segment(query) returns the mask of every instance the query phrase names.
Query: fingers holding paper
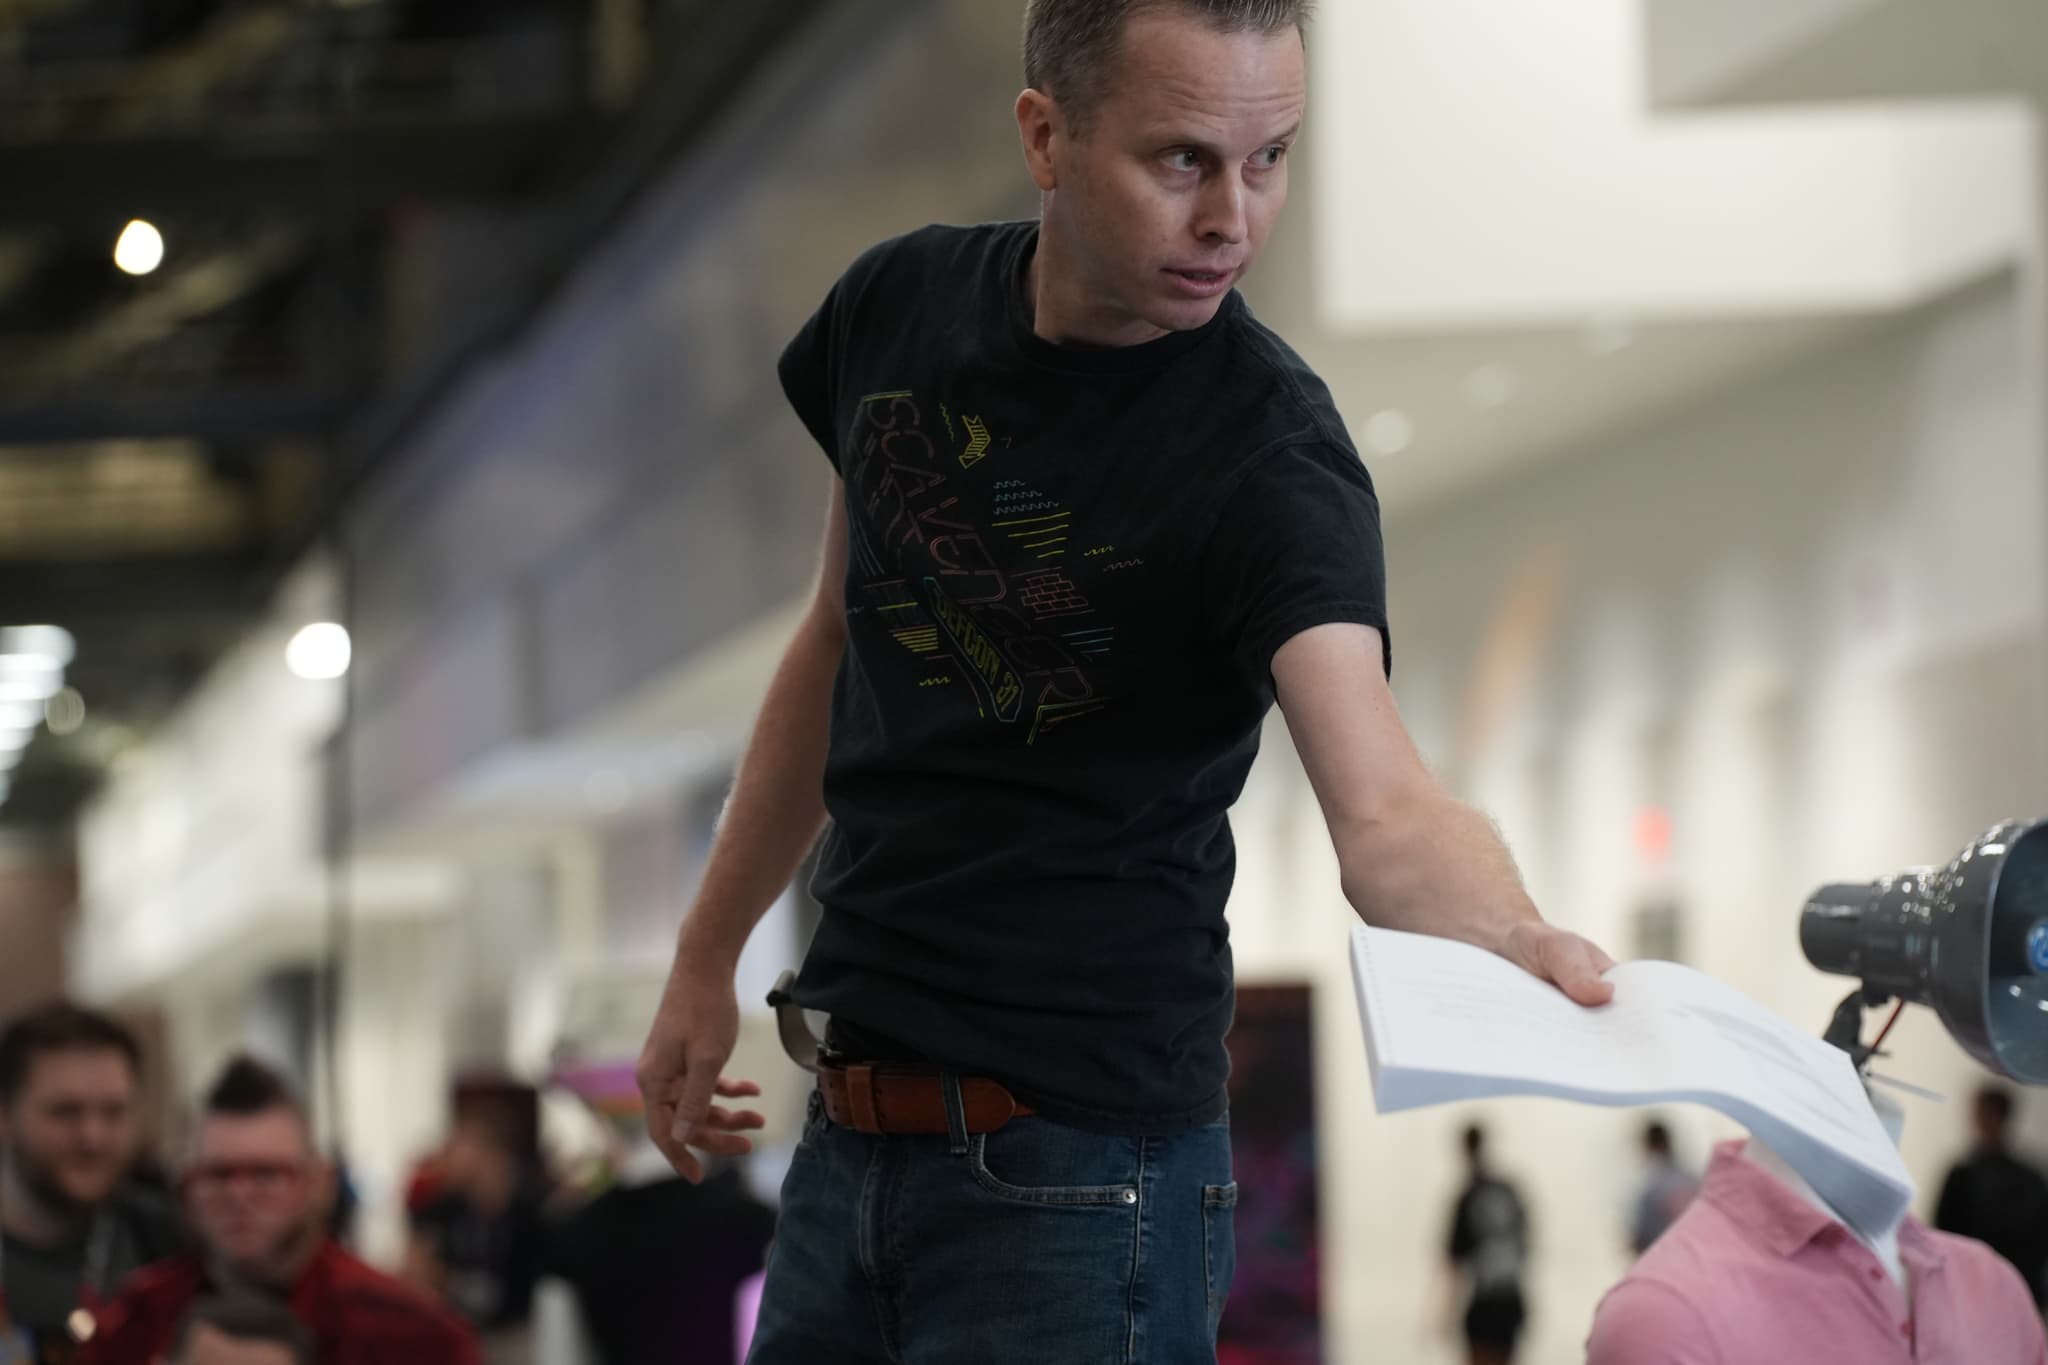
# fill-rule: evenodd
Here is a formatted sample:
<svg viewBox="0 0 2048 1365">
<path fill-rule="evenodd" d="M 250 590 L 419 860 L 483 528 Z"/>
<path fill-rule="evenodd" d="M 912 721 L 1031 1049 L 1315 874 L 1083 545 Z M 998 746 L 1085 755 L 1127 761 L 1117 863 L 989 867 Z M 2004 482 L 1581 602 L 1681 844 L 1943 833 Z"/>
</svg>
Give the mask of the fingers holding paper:
<svg viewBox="0 0 2048 1365">
<path fill-rule="evenodd" d="M 1498 949 L 1501 955 L 1541 979 L 1551 982 L 1577 1003 L 1588 1006 L 1607 1004 L 1613 997 L 1613 988 L 1602 975 L 1615 966 L 1614 960 L 1594 943 L 1572 932 L 1538 921 L 1528 921 L 1511 927 Z"/>
</svg>

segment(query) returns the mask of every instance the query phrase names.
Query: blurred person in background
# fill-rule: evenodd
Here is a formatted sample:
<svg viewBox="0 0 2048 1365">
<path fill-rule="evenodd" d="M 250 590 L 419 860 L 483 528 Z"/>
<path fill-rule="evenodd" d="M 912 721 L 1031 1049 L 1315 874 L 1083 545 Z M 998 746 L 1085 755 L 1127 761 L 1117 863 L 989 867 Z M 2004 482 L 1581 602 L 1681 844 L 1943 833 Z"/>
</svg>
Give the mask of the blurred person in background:
<svg viewBox="0 0 2048 1365">
<path fill-rule="evenodd" d="M 2048 1177 L 2012 1151 L 2009 1140 L 2015 1102 L 2009 1089 L 1987 1084 L 1976 1093 L 1971 1113 L 1976 1144 L 1970 1154 L 1951 1169 L 1939 1195 L 1934 1222 L 1937 1229 L 1984 1242 L 2019 1270 L 2038 1306 L 2048 1306 Z"/>
<path fill-rule="evenodd" d="M 517 1139 L 507 1125 L 483 1114 L 459 1119 L 437 1162 L 437 1183 L 431 1196 L 412 1215 L 405 1279 L 436 1293 L 481 1334 L 489 1361 L 512 1365 L 525 1358 L 535 1289 L 545 1257 L 547 1189 L 537 1153 Z"/>
<path fill-rule="evenodd" d="M 1447 1242 L 1449 1264 L 1465 1290 L 1462 1328 L 1470 1365 L 1506 1365 L 1512 1361 L 1527 1317 L 1523 1285 L 1529 1253 L 1529 1225 L 1525 1206 L 1516 1188 L 1492 1172 L 1486 1155 L 1486 1129 L 1474 1123 L 1463 1131 L 1461 1142 L 1468 1172 L 1468 1181 L 1453 1210 Z"/>
<path fill-rule="evenodd" d="M 619 1153 L 611 1186 L 560 1220 L 550 1239 L 549 1272 L 572 1287 L 590 1358 L 598 1365 L 736 1365 L 742 1286 L 762 1270 L 774 1227 L 775 1213 L 750 1192 L 738 1161 L 713 1160 L 700 1184 L 681 1179 L 649 1137 L 637 1106 L 615 1115 Z"/>
<path fill-rule="evenodd" d="M 169 1365 L 317 1365 L 312 1338 L 286 1305 L 276 1299 L 242 1291 L 202 1299 L 185 1317 Z"/>
<path fill-rule="evenodd" d="M 1013 108 L 1041 211 L 1033 222 L 921 229 L 864 253 L 782 354 L 784 394 L 834 466 L 814 598 L 765 696 L 640 1059 L 652 1133 L 680 1173 L 745 1149 L 759 1114 L 713 1103 L 744 1093 L 722 1074 L 739 1031 L 734 972 L 743 946 L 831 817 L 812 891 L 824 910 L 792 999 L 832 1017 L 818 1096 L 788 1177 L 753 1355 L 754 1362 L 1097 1360 L 1139 1344 L 1145 1360 L 1210 1360 L 1235 1261 L 1224 1042 L 1234 995 L 1224 910 L 1235 866 L 1228 821 L 1276 699 L 1323 808 L 1348 900 L 1370 924 L 1455 937 L 1495 951 L 1589 1005 L 1610 998 L 1600 950 L 1541 919 L 1492 823 L 1439 788 L 1402 725 L 1389 688 L 1384 551 L 1373 485 L 1325 385 L 1234 292 L 1275 226 L 1306 105 L 1305 0 L 1032 0 L 1025 8 L 1025 90 Z"/>
<path fill-rule="evenodd" d="M 1633 1206 L 1629 1237 L 1630 1249 L 1639 1256 L 1676 1221 L 1698 1192 L 1700 1180 L 1677 1161 L 1669 1128 L 1660 1120 L 1651 1120 L 1642 1128 L 1641 1145 L 1647 1168 Z"/>
<path fill-rule="evenodd" d="M 313 1338 L 318 1365 L 480 1365 L 475 1335 L 461 1321 L 411 1287 L 368 1266 L 341 1248 L 326 1232 L 333 1196 L 333 1170 L 318 1154 L 305 1108 L 281 1077 L 260 1063 L 242 1057 L 227 1066 L 207 1096 L 180 1184 L 199 1249 L 146 1268 L 132 1279 L 104 1315 L 100 1331 L 80 1355 L 86 1365 L 155 1365 L 173 1352 L 181 1325 L 196 1303 L 222 1291 L 253 1293 L 286 1305 Z"/>
<path fill-rule="evenodd" d="M 139 1267 L 174 1252 L 182 1244 L 174 1209 L 129 1178 L 141 1145 L 141 1053 L 134 1036 L 116 1020 L 61 1002 L 20 1017 L 0 1035 L 0 1360 L 66 1359 L 69 1348 L 94 1330 L 98 1316 L 119 1282 Z"/>
</svg>

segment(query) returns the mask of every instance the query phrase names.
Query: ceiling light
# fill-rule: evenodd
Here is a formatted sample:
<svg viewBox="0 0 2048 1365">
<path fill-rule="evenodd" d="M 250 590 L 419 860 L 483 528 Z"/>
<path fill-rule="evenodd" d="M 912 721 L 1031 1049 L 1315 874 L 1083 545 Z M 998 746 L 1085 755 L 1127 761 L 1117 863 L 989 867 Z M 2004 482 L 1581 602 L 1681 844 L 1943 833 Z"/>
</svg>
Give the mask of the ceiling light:
<svg viewBox="0 0 2048 1365">
<path fill-rule="evenodd" d="M 61 690 L 64 684 L 62 670 L 43 666 L 15 666 L 15 662 L 6 656 L 0 656 L 0 699 L 0 705 L 27 705 L 37 707 Z"/>
<path fill-rule="evenodd" d="M 43 657 L 0 654 L 0 703 L 39 705 L 63 687 L 63 669 Z"/>
<path fill-rule="evenodd" d="M 0 730 L 19 730 L 32 731 L 41 725 L 44 719 L 44 708 L 32 702 L 0 704 Z"/>
<path fill-rule="evenodd" d="M 335 623 L 326 622 L 307 625 L 293 637 L 286 649 L 286 664 L 297 677 L 315 681 L 337 680 L 348 672 L 352 656 L 352 644 L 347 628 Z"/>
<path fill-rule="evenodd" d="M 165 252 L 164 240 L 158 229 L 146 220 L 137 219 L 129 222 L 120 235 L 114 249 L 114 260 L 119 269 L 132 275 L 146 275 L 156 270 L 162 262 Z"/>
<path fill-rule="evenodd" d="M 83 727 L 86 716 L 86 708 L 82 696 L 75 688 L 65 687 L 45 703 L 42 709 L 44 722 L 54 735 L 67 736 L 75 733 Z"/>
<path fill-rule="evenodd" d="M 1475 369 L 1467 376 L 1464 387 L 1467 398 L 1474 406 L 1484 410 L 1497 410 L 1513 400 L 1520 391 L 1520 376 L 1514 369 L 1498 364 L 1486 364 Z"/>
<path fill-rule="evenodd" d="M 1405 412 L 1395 409 L 1387 409 L 1376 413 L 1367 420 L 1363 429 L 1363 440 L 1369 452 L 1379 456 L 1396 456 L 1408 450 L 1414 441 L 1414 424 Z"/>
<path fill-rule="evenodd" d="M 30 729 L 0 729 L 0 753 L 17 753 L 28 746 L 36 732 Z"/>
<path fill-rule="evenodd" d="M 1584 338 L 1587 349 L 1597 356 L 1606 357 L 1616 355 L 1632 346 L 1636 338 L 1635 322 L 1631 316 L 1618 310 L 1610 310 L 1596 314 L 1588 321 Z"/>
<path fill-rule="evenodd" d="M 69 631 L 55 625 L 24 625 L 0 628 L 0 655 L 19 656 L 44 659 L 56 667 L 62 668 L 72 663 L 76 656 L 76 640 Z"/>
</svg>

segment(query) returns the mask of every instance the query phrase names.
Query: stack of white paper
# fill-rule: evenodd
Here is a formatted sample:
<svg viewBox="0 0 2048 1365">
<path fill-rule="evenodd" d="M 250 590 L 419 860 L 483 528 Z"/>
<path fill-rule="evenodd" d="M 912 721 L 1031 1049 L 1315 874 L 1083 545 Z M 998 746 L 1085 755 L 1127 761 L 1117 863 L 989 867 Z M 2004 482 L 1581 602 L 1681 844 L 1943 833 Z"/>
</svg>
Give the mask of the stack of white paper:
<svg viewBox="0 0 2048 1365">
<path fill-rule="evenodd" d="M 1914 1183 L 1874 1111 L 1848 1056 L 1702 973 L 1676 964 L 1647 961 L 1622 964 L 1609 974 L 1614 1000 L 1589 1010 L 1495 954 L 1455 941 L 1358 926 L 1353 933 L 1352 960 L 1377 1105 L 1382 1113 L 1502 1094 L 1536 1094 L 1614 1106 L 1694 1101 L 1730 1115 L 1776 1152 L 1850 1225 L 1874 1237 L 1895 1226 L 1914 1194 Z"/>
</svg>

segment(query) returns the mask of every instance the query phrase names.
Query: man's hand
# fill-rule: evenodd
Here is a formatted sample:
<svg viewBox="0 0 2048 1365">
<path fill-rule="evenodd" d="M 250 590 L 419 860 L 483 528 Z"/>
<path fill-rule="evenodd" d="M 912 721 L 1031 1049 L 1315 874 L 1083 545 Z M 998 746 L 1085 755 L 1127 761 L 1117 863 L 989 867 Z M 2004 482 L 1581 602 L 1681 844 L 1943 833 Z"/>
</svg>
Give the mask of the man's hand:
<svg viewBox="0 0 2048 1365">
<path fill-rule="evenodd" d="M 1498 947 L 1499 954 L 1538 977 L 1557 985 L 1571 1000 L 1589 1007 L 1608 1003 L 1613 997 L 1613 987 L 1601 975 L 1615 965 L 1612 958 L 1590 941 L 1578 935 L 1539 921 L 1529 921 L 1513 925 Z"/>
<path fill-rule="evenodd" d="M 712 1099 L 759 1096 L 760 1087 L 751 1081 L 727 1079 L 720 1074 L 735 1048 L 738 1030 L 738 1011 L 731 972 L 691 971 L 680 959 L 668 982 L 637 1067 L 637 1080 L 643 1099 L 650 1136 L 679 1175 L 696 1184 L 703 1178 L 703 1166 L 692 1148 L 712 1156 L 737 1156 L 753 1150 L 746 1132 L 764 1127 L 764 1116 L 753 1110 L 730 1110 L 712 1103 Z"/>
</svg>

